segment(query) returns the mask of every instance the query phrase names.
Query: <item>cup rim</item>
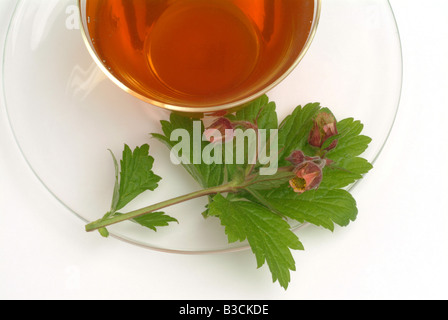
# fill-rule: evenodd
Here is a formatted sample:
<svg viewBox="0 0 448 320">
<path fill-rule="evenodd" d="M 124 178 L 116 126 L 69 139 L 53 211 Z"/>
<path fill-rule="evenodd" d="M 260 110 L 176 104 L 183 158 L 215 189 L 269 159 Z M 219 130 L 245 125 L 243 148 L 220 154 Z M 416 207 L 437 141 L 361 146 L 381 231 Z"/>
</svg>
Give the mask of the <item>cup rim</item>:
<svg viewBox="0 0 448 320">
<path fill-rule="evenodd" d="M 82 1 L 88 1 L 86 0 L 77 0 L 81 23 L 81 28 L 80 28 L 82 37 L 90 55 L 106 76 L 116 85 L 129 94 L 151 105 L 171 111 L 177 112 L 198 114 L 199 113 L 212 113 L 226 110 L 230 110 L 247 104 L 255 100 L 273 89 L 277 86 L 295 70 L 308 51 L 316 35 L 321 16 L 322 6 L 322 0 L 315 0 L 315 9 L 313 23 L 307 40 L 299 55 L 292 65 L 279 77 L 271 84 L 268 86 L 246 98 L 228 103 L 215 106 L 197 107 L 180 106 L 176 105 L 168 104 L 149 98 L 133 90 L 124 84 L 112 74 L 102 62 L 102 61 L 94 49 L 86 28 L 85 17 L 82 11 Z"/>
</svg>

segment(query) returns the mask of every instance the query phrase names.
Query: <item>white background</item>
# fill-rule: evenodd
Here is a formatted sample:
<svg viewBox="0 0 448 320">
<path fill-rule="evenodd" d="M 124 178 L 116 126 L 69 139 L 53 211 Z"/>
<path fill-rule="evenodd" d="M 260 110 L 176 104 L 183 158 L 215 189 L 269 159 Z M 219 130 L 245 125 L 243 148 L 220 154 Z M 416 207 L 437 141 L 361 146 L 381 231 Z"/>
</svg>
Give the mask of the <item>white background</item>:
<svg viewBox="0 0 448 320">
<path fill-rule="evenodd" d="M 446 132 L 448 120 L 448 21 L 448 0 L 391 0 L 401 33 L 404 55 L 404 82 L 403 95 L 398 116 L 392 135 L 374 169 L 354 191 L 360 211 L 359 220 L 347 229 L 337 229 L 335 233 L 308 228 L 299 235 L 306 245 L 307 251 L 294 253 L 297 265 L 290 288 L 286 291 L 271 283 L 270 274 L 266 267 L 256 271 L 255 259 L 250 252 L 196 256 L 176 255 L 154 252 L 112 239 L 104 240 L 96 234 L 85 234 L 83 223 L 52 198 L 28 168 L 13 140 L 3 108 L 0 114 L 0 299 L 444 299 L 448 298 L 448 136 Z M 15 0 L 0 0 L 0 44 L 4 42 L 5 33 Z"/>
</svg>

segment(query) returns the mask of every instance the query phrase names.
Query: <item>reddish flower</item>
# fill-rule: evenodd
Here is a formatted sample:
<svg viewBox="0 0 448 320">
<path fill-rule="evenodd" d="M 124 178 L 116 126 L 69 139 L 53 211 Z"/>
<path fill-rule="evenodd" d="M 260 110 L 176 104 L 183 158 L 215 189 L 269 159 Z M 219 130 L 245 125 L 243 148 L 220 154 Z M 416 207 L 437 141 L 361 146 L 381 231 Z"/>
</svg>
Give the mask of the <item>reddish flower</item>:
<svg viewBox="0 0 448 320">
<path fill-rule="evenodd" d="M 204 133 L 205 137 L 209 142 L 214 143 L 221 143 L 219 142 L 225 143 L 233 140 L 235 136 L 235 129 L 240 128 L 245 130 L 250 129 L 257 131 L 258 129 L 257 125 L 247 121 L 230 121 L 228 118 L 222 117 L 216 120 L 206 129 Z"/>
<path fill-rule="evenodd" d="M 290 180 L 290 184 L 294 191 L 301 194 L 305 192 L 310 190 L 317 189 L 320 185 L 323 179 L 323 175 L 322 166 L 312 161 L 306 161 L 297 167 L 294 171 L 296 177 Z"/>
<path fill-rule="evenodd" d="M 319 157 L 312 157 L 306 156 L 301 150 L 295 151 L 286 159 L 295 167 L 293 171 L 296 176 L 290 180 L 290 185 L 294 190 L 296 192 L 301 194 L 309 190 L 317 189 L 320 185 L 322 181 L 323 177 L 323 169 L 327 164 L 326 160 Z"/>
<path fill-rule="evenodd" d="M 212 143 L 221 143 L 219 142 L 225 143 L 234 139 L 234 126 L 229 119 L 225 118 L 220 118 L 213 123 L 205 130 L 204 135 L 207 140 Z"/>
<path fill-rule="evenodd" d="M 310 133 L 309 138 L 309 144 L 315 147 L 321 148 L 328 139 L 338 134 L 337 126 L 337 122 L 333 114 L 328 112 L 322 112 L 317 115 L 314 121 L 314 126 Z M 334 149 L 337 145 L 338 141 L 336 140 L 331 143 L 331 145 L 325 149 L 328 150 Z"/>
</svg>

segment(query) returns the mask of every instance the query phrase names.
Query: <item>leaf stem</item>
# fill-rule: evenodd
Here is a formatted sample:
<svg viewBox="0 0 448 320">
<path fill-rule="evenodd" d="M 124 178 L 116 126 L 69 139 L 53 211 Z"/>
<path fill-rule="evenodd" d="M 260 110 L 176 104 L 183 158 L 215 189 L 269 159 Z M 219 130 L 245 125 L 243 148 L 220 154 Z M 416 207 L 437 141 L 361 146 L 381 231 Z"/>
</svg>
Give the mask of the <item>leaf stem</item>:
<svg viewBox="0 0 448 320">
<path fill-rule="evenodd" d="M 103 218 L 93 222 L 87 224 L 85 228 L 87 232 L 90 232 L 113 225 L 124 221 L 131 220 L 156 211 L 178 204 L 191 200 L 210 195 L 221 193 L 232 193 L 236 192 L 244 187 L 241 186 L 236 186 L 233 182 L 225 185 L 220 186 L 206 189 L 198 191 L 181 196 L 168 200 L 137 210 L 124 214 L 115 216 L 105 219 Z"/>
<path fill-rule="evenodd" d="M 144 208 L 127 213 L 113 216 L 107 215 L 101 219 L 87 224 L 85 228 L 87 232 L 91 232 L 100 229 L 125 221 L 135 219 L 150 213 L 185 202 L 191 200 L 220 193 L 234 193 L 247 188 L 254 184 L 274 180 L 278 180 L 279 178 L 269 177 L 262 179 L 256 180 L 256 175 L 249 176 L 246 176 L 246 180 L 243 182 L 233 181 L 227 184 L 197 191 L 181 196 L 155 204 L 149 206 Z M 292 169 L 289 166 L 284 168 L 279 168 L 278 172 L 288 172 Z M 280 178 L 280 179 L 284 179 L 285 177 Z"/>
</svg>

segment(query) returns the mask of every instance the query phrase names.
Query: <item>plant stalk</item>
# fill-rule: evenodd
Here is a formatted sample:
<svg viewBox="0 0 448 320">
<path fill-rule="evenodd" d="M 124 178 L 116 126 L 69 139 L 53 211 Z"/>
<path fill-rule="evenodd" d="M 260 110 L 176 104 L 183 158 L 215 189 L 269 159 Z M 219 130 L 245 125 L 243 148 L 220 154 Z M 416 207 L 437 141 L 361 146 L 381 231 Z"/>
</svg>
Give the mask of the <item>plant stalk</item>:
<svg viewBox="0 0 448 320">
<path fill-rule="evenodd" d="M 205 189 L 181 196 L 168 200 L 137 210 L 124 214 L 105 219 L 103 218 L 93 222 L 87 224 L 85 228 L 87 232 L 90 232 L 113 225 L 124 221 L 131 220 L 156 211 L 178 204 L 191 200 L 215 194 L 222 193 L 231 193 L 236 192 L 242 187 L 238 187 L 231 183 L 221 186 Z"/>
<path fill-rule="evenodd" d="M 87 224 L 85 228 L 87 232 L 91 232 L 100 229 L 125 221 L 134 219 L 159 210 L 188 201 L 195 199 L 220 193 L 234 193 L 247 188 L 256 183 L 253 179 L 257 176 L 253 175 L 247 177 L 245 182 L 241 184 L 234 182 L 219 186 L 205 189 L 194 192 L 168 200 L 137 210 L 131 212 L 110 217 L 106 216 L 96 221 Z M 277 179 L 270 177 L 265 177 L 267 178 L 258 180 L 258 182 L 268 181 Z M 286 167 L 278 170 L 280 172 L 289 172 L 292 168 Z"/>
</svg>

